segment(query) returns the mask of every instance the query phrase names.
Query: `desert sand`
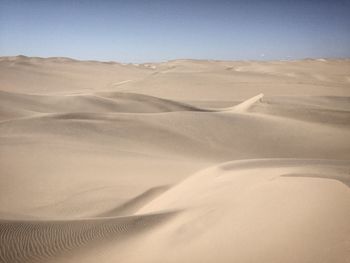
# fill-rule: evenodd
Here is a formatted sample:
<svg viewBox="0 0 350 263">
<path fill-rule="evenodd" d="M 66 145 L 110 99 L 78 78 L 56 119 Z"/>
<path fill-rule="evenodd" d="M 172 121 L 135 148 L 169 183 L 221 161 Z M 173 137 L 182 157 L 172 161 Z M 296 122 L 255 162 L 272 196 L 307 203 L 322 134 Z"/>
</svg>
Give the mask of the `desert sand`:
<svg viewBox="0 0 350 263">
<path fill-rule="evenodd" d="M 242 263 L 305 262 L 350 263 L 350 59 L 308 59 L 296 61 L 238 61 L 176 60 L 159 63 L 123 64 L 114 62 L 80 61 L 67 58 L 18 57 L 0 57 L 0 262 L 150 262 L 238 262 Z"/>
</svg>

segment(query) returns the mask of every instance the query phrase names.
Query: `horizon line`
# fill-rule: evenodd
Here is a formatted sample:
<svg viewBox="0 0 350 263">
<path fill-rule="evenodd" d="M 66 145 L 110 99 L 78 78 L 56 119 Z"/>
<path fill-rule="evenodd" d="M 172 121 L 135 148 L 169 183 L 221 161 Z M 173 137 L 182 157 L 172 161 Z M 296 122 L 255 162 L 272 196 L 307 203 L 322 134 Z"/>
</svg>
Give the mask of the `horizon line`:
<svg viewBox="0 0 350 263">
<path fill-rule="evenodd" d="M 65 56 L 50 56 L 46 57 L 42 56 L 29 56 L 21 54 L 16 55 L 0 55 L 0 58 L 16 58 L 20 57 L 24 58 L 45 59 L 64 59 L 72 61 L 83 62 L 92 62 L 107 63 L 112 64 L 110 63 L 121 64 L 157 64 L 178 61 L 196 61 L 219 62 L 277 62 L 286 61 L 286 62 L 311 60 L 315 61 L 330 60 L 349 60 L 350 56 L 348 57 L 306 57 L 293 59 L 293 58 L 269 59 L 222 59 L 195 58 L 177 58 L 165 60 L 148 61 L 142 62 L 125 62 L 114 60 L 110 60 L 84 59 L 76 58 Z"/>
</svg>

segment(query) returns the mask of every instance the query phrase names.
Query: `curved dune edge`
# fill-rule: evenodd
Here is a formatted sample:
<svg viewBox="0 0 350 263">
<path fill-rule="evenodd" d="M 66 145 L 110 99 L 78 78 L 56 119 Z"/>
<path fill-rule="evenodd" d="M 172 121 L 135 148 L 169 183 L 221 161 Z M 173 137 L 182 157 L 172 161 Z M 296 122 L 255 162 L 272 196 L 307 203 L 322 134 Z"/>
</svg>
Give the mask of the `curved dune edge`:
<svg viewBox="0 0 350 263">
<path fill-rule="evenodd" d="M 198 107 L 191 104 L 173 100 L 165 99 L 147 95 L 127 92 L 101 92 L 89 94 L 55 95 L 42 95 L 10 92 L 0 90 L 0 99 L 2 102 L 0 120 L 2 121 L 36 117 L 44 115 L 60 114 L 64 115 L 79 114 L 90 114 L 127 113 L 161 113 L 185 111 L 202 112 L 228 112 L 241 113 L 245 112 L 257 102 L 263 98 L 263 94 L 260 94 L 244 101 L 236 106 L 216 109 L 203 107 Z"/>
<path fill-rule="evenodd" d="M 164 186 L 153 187 L 147 190 L 139 195 L 124 203 L 117 207 L 104 212 L 97 215 L 99 217 L 121 216 L 125 216 L 128 215 L 133 214 L 149 202 L 151 201 L 161 194 L 169 189 L 171 187 L 168 185 L 162 185 Z"/>
<path fill-rule="evenodd" d="M 137 213 L 145 213 L 154 212 L 153 207 L 157 209 L 163 209 L 160 203 L 164 203 L 167 200 L 172 202 L 172 206 L 184 209 L 188 204 L 185 193 L 192 194 L 193 192 L 186 189 L 193 187 L 196 192 L 201 191 L 202 187 L 209 188 L 214 187 L 210 183 L 211 179 L 213 182 L 218 178 L 224 177 L 229 182 L 237 180 L 237 184 L 241 184 L 240 179 L 256 178 L 256 181 L 248 181 L 252 184 L 263 182 L 265 180 L 270 180 L 283 179 L 288 177 L 305 178 L 314 178 L 322 179 L 326 181 L 332 180 L 333 182 L 342 183 L 344 188 L 349 184 L 350 176 L 349 171 L 350 165 L 350 161 L 344 160 L 312 159 L 277 158 L 271 159 L 260 159 L 238 160 L 226 162 L 206 168 L 190 176 L 182 182 L 162 194 L 157 198 L 141 208 Z M 181 190 L 181 198 L 176 197 Z M 180 200 L 185 201 L 182 205 Z M 168 209 L 170 204 L 165 205 Z"/>
<path fill-rule="evenodd" d="M 228 111 L 236 113 L 240 113 L 247 112 L 256 102 L 261 101 L 264 96 L 265 95 L 261 93 L 238 104 L 238 105 L 225 109 L 224 110 L 224 111 Z"/>
<path fill-rule="evenodd" d="M 350 258 L 348 247 L 350 228 L 350 190 L 348 186 L 350 162 L 345 161 L 282 159 L 265 159 L 229 162 L 200 171 L 165 193 L 138 211 L 140 214 L 165 209 L 183 209 L 183 213 L 135 245 L 134 250 L 143 256 L 143 262 L 347 262 Z M 151 244 L 157 248 L 158 253 L 150 253 L 150 247 L 144 244 Z M 123 262 L 141 262 L 134 258 L 123 258 Z"/>
<path fill-rule="evenodd" d="M 63 114 L 80 112 L 81 113 L 158 113 L 182 111 L 210 111 L 182 102 L 165 99 L 147 95 L 127 92 L 101 92 L 81 94 L 59 95 L 45 95 L 18 93 L 0 90 L 0 100 L 2 101 L 0 118 L 3 120 L 12 119 L 40 114 L 49 114 L 58 113 Z"/>
</svg>

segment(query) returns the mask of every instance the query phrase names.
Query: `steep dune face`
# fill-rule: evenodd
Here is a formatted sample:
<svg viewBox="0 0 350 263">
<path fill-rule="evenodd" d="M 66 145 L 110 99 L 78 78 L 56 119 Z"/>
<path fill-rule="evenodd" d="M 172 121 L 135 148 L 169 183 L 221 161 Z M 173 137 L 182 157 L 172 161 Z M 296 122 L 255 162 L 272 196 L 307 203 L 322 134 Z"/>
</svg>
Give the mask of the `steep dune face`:
<svg viewBox="0 0 350 263">
<path fill-rule="evenodd" d="M 178 111 L 203 111 L 205 110 L 188 104 L 154 97 L 140 94 L 113 92 L 109 92 L 90 94 L 66 95 L 39 95 L 15 93 L 0 91 L 0 95 L 2 103 L 1 108 L 3 108 L 2 115 L 2 120 L 25 116 L 30 116 L 42 113 L 84 113 L 82 112 L 92 113 L 154 113 Z"/>
<path fill-rule="evenodd" d="M 348 220 L 350 216 L 350 196 L 349 187 L 343 182 L 349 182 L 349 162 L 340 162 L 321 160 L 267 159 L 227 163 L 207 169 L 194 175 L 147 205 L 138 212 L 142 214 L 164 209 L 183 210 L 181 214 L 164 227 L 157 230 L 155 234 L 149 235 L 144 242 L 166 252 L 167 257 L 162 259 L 147 246 L 138 245 L 145 255 L 144 262 L 305 262 L 347 262 L 350 258 L 347 252 L 350 230 Z"/>
<path fill-rule="evenodd" d="M 348 248 L 350 232 L 349 174 L 350 142 L 350 91 L 349 87 L 350 65 L 349 60 L 320 60 L 260 62 L 245 62 L 182 60 L 140 65 L 79 61 L 63 58 L 31 58 L 21 56 L 0 58 L 0 261 L 5 262 L 296 262 L 346 262 L 350 260 Z"/>
</svg>

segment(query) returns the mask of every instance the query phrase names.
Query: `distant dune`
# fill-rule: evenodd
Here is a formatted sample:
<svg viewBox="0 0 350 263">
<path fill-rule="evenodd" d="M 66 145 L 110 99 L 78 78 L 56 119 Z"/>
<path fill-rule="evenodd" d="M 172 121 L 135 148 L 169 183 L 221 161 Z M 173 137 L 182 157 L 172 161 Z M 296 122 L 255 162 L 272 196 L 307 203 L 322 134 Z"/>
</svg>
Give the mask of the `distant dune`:
<svg viewBox="0 0 350 263">
<path fill-rule="evenodd" d="M 111 62 L 79 61 L 67 58 L 35 58 L 19 56 L 0 57 L 0 262 L 236 262 L 350 262 L 350 60 L 325 59 L 292 61 L 224 61 L 180 60 L 136 65 Z"/>
</svg>

